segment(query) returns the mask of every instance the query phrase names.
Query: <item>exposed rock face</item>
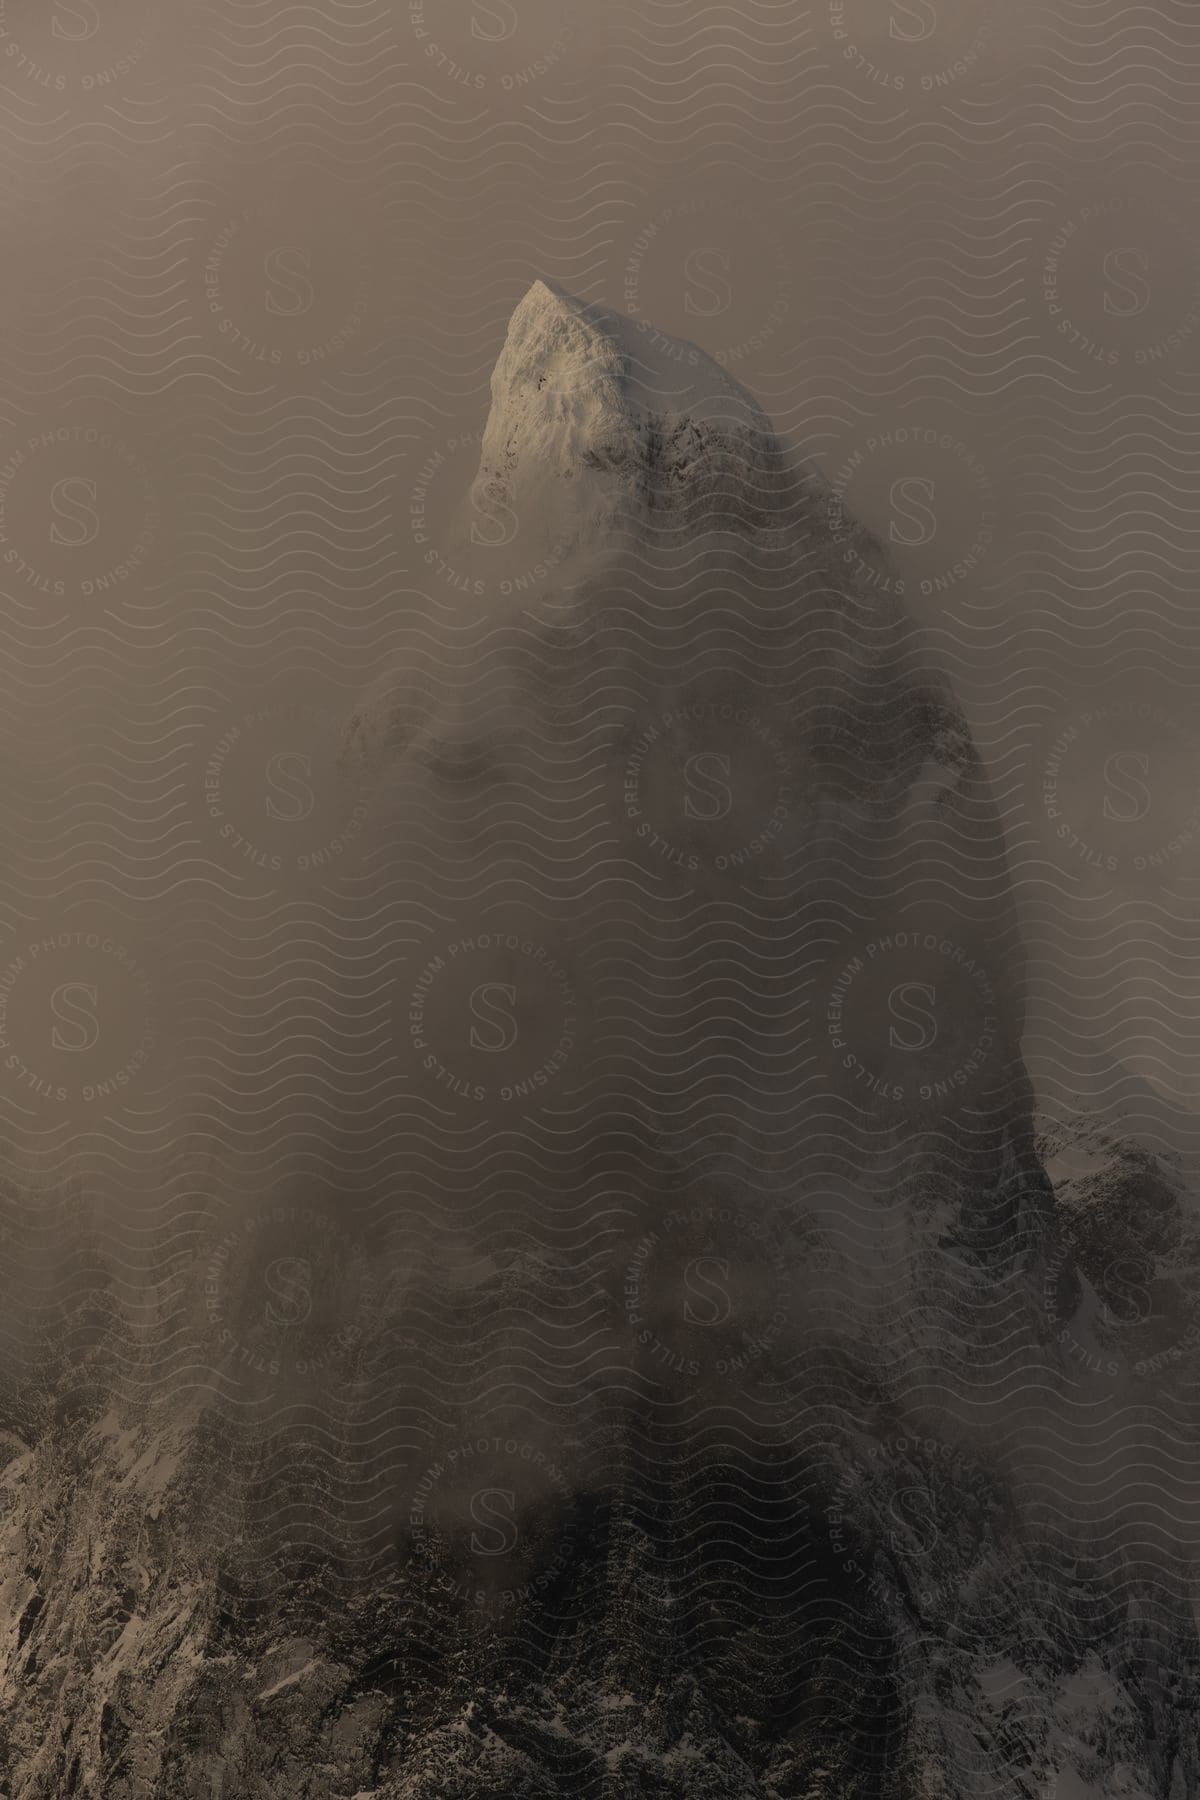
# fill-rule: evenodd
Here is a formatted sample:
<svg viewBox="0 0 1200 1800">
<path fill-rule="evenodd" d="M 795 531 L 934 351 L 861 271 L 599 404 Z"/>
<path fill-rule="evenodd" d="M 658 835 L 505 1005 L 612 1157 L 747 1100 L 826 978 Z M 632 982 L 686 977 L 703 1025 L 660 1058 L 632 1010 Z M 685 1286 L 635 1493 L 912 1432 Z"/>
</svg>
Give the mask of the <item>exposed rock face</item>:
<svg viewBox="0 0 1200 1800">
<path fill-rule="evenodd" d="M 1044 1163 L 1055 1187 L 1061 1228 L 1061 1267 L 1068 1272 L 1068 1297 L 1056 1296 L 1065 1317 L 1070 1316 L 1070 1339 L 1076 1357 L 1090 1352 L 1091 1362 L 1156 1392 L 1165 1374 L 1169 1389 L 1189 1388 L 1200 1369 L 1200 1173 L 1190 1121 L 1173 1119 L 1170 1107 L 1148 1089 L 1150 1105 L 1136 1121 L 1123 1117 L 1129 1090 L 1139 1087 L 1127 1074 L 1107 1113 L 1084 1112 L 1067 1126 L 1045 1124 L 1041 1140 Z"/>
<path fill-rule="evenodd" d="M 997 814 L 960 712 L 893 598 L 885 556 L 778 439 L 755 402 L 700 352 L 536 284 L 514 314 L 457 537 L 429 502 L 430 570 L 453 572 L 414 631 L 413 657 L 356 709 L 346 746 L 390 781 L 389 839 L 375 854 L 403 894 L 398 1019 L 411 1060 L 387 1126 L 412 1148 L 396 1210 L 401 1263 L 343 1258 L 338 1304 L 362 1288 L 353 1329 L 313 1343 L 263 1308 L 252 1263 L 221 1314 L 245 1355 L 286 1344 L 291 1385 L 231 1406 L 153 1408 L 133 1329 L 101 1342 L 112 1403 L 24 1424 L 4 1479 L 4 1791 L 17 1800 L 68 1794 L 271 1800 L 536 1800 L 568 1793 L 603 1800 L 917 1800 L 978 1794 L 1176 1800 L 1197 1792 L 1196 1633 L 1178 1570 L 1128 1515 L 1102 1517 L 1109 1442 L 1075 1389 L 1061 1330 L 1084 1302 L 1040 1159 L 1021 1051 L 1021 966 Z M 497 1081 L 488 1031 L 512 1053 Z"/>
<path fill-rule="evenodd" d="M 567 542 L 573 558 L 612 554 L 623 534 L 640 543 L 680 530 L 779 525 L 774 507 L 787 474 L 776 435 L 756 401 L 700 350 L 596 307 L 588 307 L 538 281 L 518 306 L 492 377 L 493 404 L 483 440 L 476 490 L 512 505 L 521 519 L 536 520 L 548 543 Z"/>
</svg>

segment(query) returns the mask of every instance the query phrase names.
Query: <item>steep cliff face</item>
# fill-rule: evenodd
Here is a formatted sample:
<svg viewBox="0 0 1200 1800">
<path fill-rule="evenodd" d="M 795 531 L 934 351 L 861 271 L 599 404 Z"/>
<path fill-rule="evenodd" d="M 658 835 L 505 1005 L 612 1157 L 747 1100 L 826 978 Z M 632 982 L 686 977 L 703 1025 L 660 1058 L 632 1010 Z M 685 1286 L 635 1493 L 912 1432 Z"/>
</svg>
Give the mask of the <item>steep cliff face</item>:
<svg viewBox="0 0 1200 1800">
<path fill-rule="evenodd" d="M 1172 1800 L 1197 1792 L 1196 1634 L 1178 1561 L 1148 1541 L 1135 1504 L 1104 1516 L 1112 1442 L 1061 1336 L 1086 1300 L 1087 1231 L 1061 1232 L 1020 1054 L 1021 968 L 1002 839 L 988 787 L 958 707 L 897 604 L 885 556 L 780 440 L 753 399 L 699 351 L 537 283 L 514 313 L 470 480 L 433 458 L 414 507 L 432 589 L 404 668 L 381 679 L 349 721 L 346 750 L 388 785 L 387 837 L 371 849 L 398 927 L 397 1028 L 408 1061 L 387 1122 L 397 1254 L 340 1258 L 334 1317 L 291 1318 L 261 1278 L 272 1247 L 247 1251 L 206 1338 L 203 1269 L 179 1268 L 178 1364 L 237 1353 L 266 1386 L 178 1402 L 147 1366 L 133 1326 L 113 1317 L 87 1405 L 23 1418 L 3 1480 L 3 1778 L 7 1795 L 362 1800 L 593 1795 L 599 1800 L 919 1800 L 962 1795 Z"/>
<path fill-rule="evenodd" d="M 991 794 L 957 703 L 898 603 L 887 559 L 813 470 L 789 453 L 754 400 L 700 351 L 536 284 L 517 309 L 495 372 L 476 478 L 433 526 L 431 499 L 422 513 L 439 562 L 456 571 L 456 613 L 435 589 L 428 626 L 418 620 L 406 669 L 384 675 L 353 716 L 347 750 L 394 781 L 396 838 L 427 873 L 426 899 L 452 920 L 534 916 L 570 972 L 579 1035 L 572 1105 L 640 1115 L 652 1146 L 763 1186 L 765 1176 L 811 1202 L 801 1229 L 855 1242 L 841 1269 L 834 1321 L 871 1304 L 891 1307 L 894 1331 L 917 1357 L 931 1289 L 987 1334 L 996 1309 L 950 1291 L 971 1270 L 982 1283 L 1019 1253 L 1036 1256 L 1051 1230 L 1049 1192 L 1033 1151 L 1030 1094 L 1019 1052 L 1023 979 L 1004 846 Z M 959 1245 L 957 1261 L 932 1254 L 943 1241 Z"/>
</svg>

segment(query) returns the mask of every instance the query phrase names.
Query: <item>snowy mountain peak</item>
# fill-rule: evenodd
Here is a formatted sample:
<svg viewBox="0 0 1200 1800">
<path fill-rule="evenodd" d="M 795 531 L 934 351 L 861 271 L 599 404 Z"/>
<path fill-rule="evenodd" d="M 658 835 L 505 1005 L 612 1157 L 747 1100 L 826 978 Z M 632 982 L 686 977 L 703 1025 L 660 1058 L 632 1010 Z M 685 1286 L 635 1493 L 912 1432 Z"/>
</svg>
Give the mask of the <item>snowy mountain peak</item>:
<svg viewBox="0 0 1200 1800">
<path fill-rule="evenodd" d="M 626 537 L 690 529 L 750 529 L 764 525 L 787 479 L 785 451 L 757 401 L 697 346 L 583 301 L 540 279 L 532 285 L 514 311 L 491 381 L 492 399 L 472 501 L 511 509 L 525 531 L 576 553 L 604 554 Z"/>
</svg>

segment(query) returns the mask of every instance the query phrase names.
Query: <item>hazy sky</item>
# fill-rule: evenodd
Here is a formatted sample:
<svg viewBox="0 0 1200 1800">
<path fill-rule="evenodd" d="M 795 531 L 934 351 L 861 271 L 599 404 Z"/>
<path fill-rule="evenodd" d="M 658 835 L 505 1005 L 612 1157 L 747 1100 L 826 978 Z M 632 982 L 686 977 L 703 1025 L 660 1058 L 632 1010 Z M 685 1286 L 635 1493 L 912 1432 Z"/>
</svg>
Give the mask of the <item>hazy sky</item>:
<svg viewBox="0 0 1200 1800">
<path fill-rule="evenodd" d="M 142 1113 L 108 1125 L 128 1151 L 163 1149 L 201 1091 L 272 1139 L 315 1101 L 304 1034 L 275 984 L 320 984 L 345 951 L 313 925 L 299 950 L 286 922 L 309 891 L 237 817 L 309 817 L 298 753 L 334 756 L 340 718 L 432 607 L 449 652 L 464 627 L 414 528 L 413 491 L 433 484 L 435 506 L 466 493 L 506 317 L 537 274 L 697 341 L 744 381 L 896 553 L 908 601 L 949 665 L 998 788 L 1030 936 L 1036 1009 L 1029 1056 L 1053 1103 L 1086 1086 L 1095 1057 L 1124 1056 L 1186 1107 L 1197 1099 L 1190 926 L 1197 862 L 1193 478 L 1200 449 L 1200 280 L 1193 190 L 1195 29 L 1182 7 L 1003 6 L 972 0 L 842 0 L 707 7 L 446 0 L 150 8 L 125 0 L 0 3 L 6 281 L 0 308 L 1 550 L 7 612 L 5 824 L 20 846 L 4 917 L 15 955 L 46 919 L 86 917 L 124 945 L 130 992 L 93 1073 L 126 1072 L 149 1034 L 157 1050 L 136 1067 Z M 346 801 L 333 784 L 310 857 L 340 838 Z M 156 994 L 152 1033 L 133 965 Z"/>
</svg>

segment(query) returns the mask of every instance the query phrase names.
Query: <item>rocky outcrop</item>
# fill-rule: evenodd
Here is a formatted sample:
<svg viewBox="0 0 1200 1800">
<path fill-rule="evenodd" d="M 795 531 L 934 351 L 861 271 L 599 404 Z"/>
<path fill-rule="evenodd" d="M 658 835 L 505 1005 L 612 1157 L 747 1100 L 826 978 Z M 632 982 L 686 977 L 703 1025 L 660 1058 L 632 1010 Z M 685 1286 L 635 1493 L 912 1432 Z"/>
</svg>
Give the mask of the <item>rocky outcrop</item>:
<svg viewBox="0 0 1200 1800">
<path fill-rule="evenodd" d="M 409 657 L 354 709 L 345 749 L 389 788 L 388 836 L 371 850 L 388 883 L 364 930 L 394 916 L 404 1080 L 386 1127 L 402 1148 L 396 1268 L 368 1243 L 339 1258 L 334 1305 L 302 1317 L 295 1274 L 249 1248 L 219 1311 L 225 1353 L 258 1371 L 234 1403 L 163 1404 L 134 1331 L 99 1333 L 111 1403 L 33 1420 L 12 1443 L 0 1544 L 7 1713 L 0 1766 L 11 1800 L 62 1794 L 364 1800 L 593 1795 L 599 1800 L 917 1800 L 973 1794 L 1175 1800 L 1198 1790 L 1196 1634 L 1177 1560 L 1149 1541 L 1134 1499 L 1106 1507 L 1113 1445 L 1065 1339 L 1120 1245 L 1125 1192 L 1158 1179 L 1130 1152 L 1099 1198 L 1071 1175 L 1055 1205 L 1020 1054 L 1022 964 L 997 813 L 959 708 L 899 606 L 885 555 L 773 431 L 756 402 L 700 351 L 537 283 L 516 310 L 493 379 L 492 408 L 456 522 L 419 500 L 433 587 Z M 203 1272 L 189 1271 L 179 1332 L 204 1326 Z M 1170 1203 L 1148 1194 L 1165 1239 L 1181 1242 Z"/>
<path fill-rule="evenodd" d="M 580 558 L 610 557 L 622 536 L 641 543 L 683 531 L 779 527 L 778 499 L 788 485 L 787 462 L 775 433 L 755 399 L 699 350 L 598 307 L 586 306 L 543 281 L 535 282 L 515 311 L 492 377 L 492 403 L 473 494 L 494 498 L 527 521 L 536 519 L 548 543 L 567 543 L 577 577 Z"/>
</svg>

